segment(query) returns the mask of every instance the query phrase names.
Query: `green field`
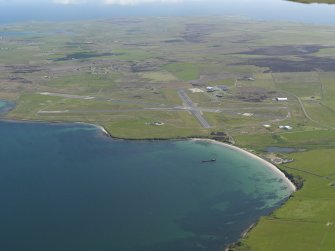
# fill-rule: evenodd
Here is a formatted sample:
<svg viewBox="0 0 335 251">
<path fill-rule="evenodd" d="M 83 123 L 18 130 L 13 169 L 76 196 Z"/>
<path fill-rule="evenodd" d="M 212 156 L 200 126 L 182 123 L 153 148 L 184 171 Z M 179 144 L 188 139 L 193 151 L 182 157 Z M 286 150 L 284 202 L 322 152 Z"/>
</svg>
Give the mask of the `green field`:
<svg viewBox="0 0 335 251">
<path fill-rule="evenodd" d="M 231 250 L 295 250 L 299 251 L 318 250 L 330 251 L 334 249 L 335 243 L 334 237 L 335 233 L 335 216 L 334 212 L 335 204 L 334 196 L 335 188 L 335 176 L 332 156 L 335 152 L 334 148 L 329 150 L 314 150 L 302 153 L 291 154 L 289 157 L 293 158 L 297 161 L 287 167 L 281 166 L 282 169 L 292 174 L 301 176 L 304 180 L 304 185 L 302 189 L 294 194 L 285 205 L 270 215 L 262 218 L 257 225 L 237 247 Z M 296 168 L 300 170 L 293 170 L 290 168 Z M 314 173 L 321 176 L 313 175 Z"/>
<path fill-rule="evenodd" d="M 282 250 L 323 251 L 334 250 L 334 214 L 335 208 L 333 179 L 335 175 L 331 156 L 335 153 L 335 27 L 294 23 L 253 21 L 237 18 L 215 17 L 134 18 L 115 18 L 108 20 L 55 23 L 7 24 L 0 27 L 15 34 L 4 35 L 0 41 L 0 99 L 15 101 L 17 106 L 5 116 L 9 119 L 57 122 L 84 122 L 102 125 L 113 137 L 129 139 L 162 139 L 195 137 L 216 138 L 225 141 L 235 141 L 236 145 L 255 152 L 264 158 L 277 157 L 295 159 L 288 167 L 281 166 L 282 169 L 305 180 L 303 188 L 299 191 L 282 207 L 269 216 L 263 218 L 235 250 Z M 304 151 L 291 154 L 271 154 L 263 152 L 269 146 L 294 147 Z M 287 97 L 288 101 L 275 101 L 279 97 Z M 216 88 L 213 92 L 206 92 L 209 86 Z"/>
</svg>

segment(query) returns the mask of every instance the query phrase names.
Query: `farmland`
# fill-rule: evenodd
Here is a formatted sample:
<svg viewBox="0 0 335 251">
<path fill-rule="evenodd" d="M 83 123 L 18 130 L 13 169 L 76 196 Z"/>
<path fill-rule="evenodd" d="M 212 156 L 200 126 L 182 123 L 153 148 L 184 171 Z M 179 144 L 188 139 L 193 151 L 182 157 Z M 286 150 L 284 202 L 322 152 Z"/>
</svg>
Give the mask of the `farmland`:
<svg viewBox="0 0 335 251">
<path fill-rule="evenodd" d="M 139 131 L 146 131 L 145 136 L 150 138 L 150 132 L 156 132 L 153 138 L 207 136 L 213 131 L 223 131 L 232 135 L 266 133 L 282 133 L 279 125 L 290 125 L 295 131 L 333 128 L 335 122 L 333 118 L 332 81 L 335 71 L 335 46 L 332 27 L 307 26 L 312 32 L 306 33 L 306 25 L 274 22 L 266 24 L 261 22 L 233 18 L 213 17 L 168 19 L 170 18 L 151 18 L 113 19 L 107 20 L 49 24 L 43 23 L 7 25 L 2 27 L 0 59 L 0 98 L 14 100 L 17 104 L 17 108 L 8 114 L 8 118 L 53 121 L 81 121 L 104 125 L 114 137 L 139 138 Z M 178 95 L 179 89 L 184 89 L 212 128 L 203 128 L 192 115 Z M 206 86 L 225 86 L 225 90 L 207 93 Z M 161 121 L 165 126 L 153 128 L 152 121 Z M 276 102 L 275 97 L 288 97 L 288 102 Z M 62 95 L 44 95 L 40 93 L 57 93 Z M 90 99 L 78 99 L 77 96 L 90 97 Z M 264 129 L 264 124 L 270 124 L 271 128 Z M 202 91 L 191 92 L 194 88 Z M 126 134 L 124 124 L 129 130 Z"/>
</svg>

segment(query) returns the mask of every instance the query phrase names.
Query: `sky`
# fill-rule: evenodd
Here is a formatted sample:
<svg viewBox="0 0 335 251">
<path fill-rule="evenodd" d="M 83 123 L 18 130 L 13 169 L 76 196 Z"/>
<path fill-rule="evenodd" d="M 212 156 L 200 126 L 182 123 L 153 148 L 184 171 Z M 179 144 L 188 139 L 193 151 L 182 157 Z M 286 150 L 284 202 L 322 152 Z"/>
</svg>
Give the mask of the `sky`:
<svg viewBox="0 0 335 251">
<path fill-rule="evenodd" d="M 3 3 L 28 4 L 28 3 L 35 4 L 46 4 L 48 3 L 64 5 L 88 4 L 104 5 L 136 5 L 146 3 L 178 3 L 183 2 L 206 1 L 204 0 L 0 0 L 0 3 L 5 4 Z"/>
<path fill-rule="evenodd" d="M 335 10 L 335 6 L 323 5 L 310 5 L 294 3 L 284 0 L 0 0 L 0 23 L 8 23 L 22 21 L 65 21 L 95 19 L 131 16 L 172 16 L 209 15 L 238 16 L 261 20 L 280 20 L 300 22 L 330 24 L 334 26 L 335 22 L 334 16 Z"/>
<path fill-rule="evenodd" d="M 237 2 L 243 3 L 244 2 L 269 2 L 269 0 L 0 0 L 0 4 L 23 4 L 27 5 L 28 4 L 45 4 L 68 5 L 93 4 L 96 5 L 136 5 L 152 3 L 183 3 L 202 2 L 204 3 L 209 2 L 213 3 L 214 2 L 220 3 Z"/>
</svg>

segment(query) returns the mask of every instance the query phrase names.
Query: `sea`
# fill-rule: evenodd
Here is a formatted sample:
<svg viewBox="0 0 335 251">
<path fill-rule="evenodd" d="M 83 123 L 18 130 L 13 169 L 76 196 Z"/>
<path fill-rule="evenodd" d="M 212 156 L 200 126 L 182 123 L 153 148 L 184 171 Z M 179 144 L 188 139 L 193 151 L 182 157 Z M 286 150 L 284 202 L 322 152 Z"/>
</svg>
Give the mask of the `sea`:
<svg viewBox="0 0 335 251">
<path fill-rule="evenodd" d="M 160 141 L 135 141 L 117 140 L 107 136 L 97 126 L 82 124 L 59 124 L 0 121 L 0 251 L 35 251 L 39 250 L 58 251 L 93 251 L 221 251 L 230 243 L 237 241 L 244 230 L 257 221 L 260 216 L 268 214 L 283 203 L 292 194 L 292 189 L 285 180 L 261 162 L 237 151 L 212 143 L 192 140 L 178 141 L 174 140 Z M 217 161 L 202 162 L 213 159 Z"/>
</svg>

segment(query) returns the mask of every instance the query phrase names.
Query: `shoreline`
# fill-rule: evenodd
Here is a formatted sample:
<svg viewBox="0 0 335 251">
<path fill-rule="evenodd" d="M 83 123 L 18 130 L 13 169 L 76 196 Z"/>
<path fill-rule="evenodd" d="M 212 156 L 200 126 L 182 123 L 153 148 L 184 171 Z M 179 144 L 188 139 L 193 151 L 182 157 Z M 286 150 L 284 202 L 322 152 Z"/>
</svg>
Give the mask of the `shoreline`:
<svg viewBox="0 0 335 251">
<path fill-rule="evenodd" d="M 296 192 L 297 188 L 293 182 L 286 176 L 284 172 L 281 171 L 278 167 L 264 159 L 246 150 L 230 144 L 221 142 L 211 139 L 192 138 L 191 140 L 196 141 L 200 141 L 207 142 L 223 146 L 230 149 L 241 153 L 246 155 L 251 158 L 259 161 L 274 172 L 276 175 L 285 180 L 287 185 L 292 189 L 292 193 Z"/>
<path fill-rule="evenodd" d="M 111 134 L 109 134 L 107 130 L 102 126 L 97 124 L 93 124 L 84 122 L 74 122 L 75 124 L 79 124 L 92 126 L 100 130 L 100 132 L 101 130 L 103 134 L 112 138 L 113 138 Z"/>
<path fill-rule="evenodd" d="M 169 139 L 140 139 L 136 141 L 140 141 L 147 140 L 145 141 L 162 140 L 186 140 L 197 141 L 208 142 L 214 144 L 220 145 L 222 146 L 238 152 L 246 155 L 251 158 L 260 162 L 270 169 L 274 173 L 279 177 L 283 179 L 291 190 L 292 194 L 297 191 L 297 187 L 296 186 L 286 175 L 286 174 L 273 164 L 257 155 L 239 147 L 212 139 L 206 138 L 195 138 L 189 137 L 191 138 Z M 111 135 L 103 126 L 97 124 L 93 124 L 82 122 L 76 122 L 74 123 L 90 125 L 95 127 L 100 130 L 103 134 L 113 139 L 130 140 L 135 140 L 133 139 L 128 139 L 116 138 Z"/>
<path fill-rule="evenodd" d="M 165 140 L 186 140 L 197 141 L 208 142 L 214 144 L 220 145 L 222 146 L 238 152 L 244 154 L 253 159 L 258 161 L 263 164 L 267 167 L 275 174 L 279 177 L 283 179 L 291 190 L 292 194 L 298 190 L 296 185 L 289 179 L 283 171 L 282 171 L 276 166 L 270 162 L 264 159 L 259 156 L 239 147 L 212 139 L 206 138 L 195 138 L 189 137 L 191 138 L 167 139 L 139 139 L 136 141 L 141 141 L 146 140 L 144 141 Z M 90 124 L 88 123 L 76 122 L 79 123 L 95 126 L 98 129 L 100 129 L 102 133 L 109 137 L 113 139 L 126 140 L 135 140 L 133 139 L 125 139 L 113 137 L 103 126 L 95 124 Z"/>
<path fill-rule="evenodd" d="M 292 193 L 296 192 L 297 188 L 293 182 L 276 166 L 268 161 L 246 150 L 230 144 L 207 138 L 187 137 L 183 138 L 167 139 L 163 138 L 161 139 L 157 138 L 153 139 L 128 139 L 115 137 L 108 132 L 104 127 L 98 124 L 83 122 L 78 121 L 76 122 L 54 121 L 50 122 L 51 121 L 43 121 L 25 120 L 12 119 L 0 118 L 0 121 L 6 122 L 29 123 L 64 124 L 78 124 L 91 126 L 96 128 L 106 136 L 113 139 L 118 140 L 147 141 L 180 140 L 187 140 L 200 141 L 207 142 L 223 146 L 246 155 L 249 157 L 259 161 L 273 171 L 278 177 L 283 178 L 292 190 Z"/>
</svg>

